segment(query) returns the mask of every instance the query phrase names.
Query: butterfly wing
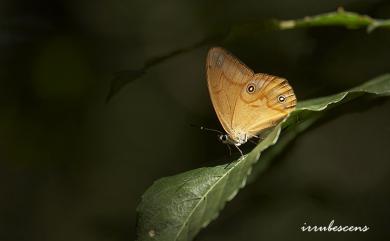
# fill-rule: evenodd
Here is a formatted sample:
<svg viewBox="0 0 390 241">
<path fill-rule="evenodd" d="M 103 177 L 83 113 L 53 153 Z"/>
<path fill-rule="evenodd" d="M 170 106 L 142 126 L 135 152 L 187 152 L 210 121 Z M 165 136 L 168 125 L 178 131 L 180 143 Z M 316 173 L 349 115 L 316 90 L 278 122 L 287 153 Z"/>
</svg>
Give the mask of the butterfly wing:
<svg viewBox="0 0 390 241">
<path fill-rule="evenodd" d="M 249 138 L 257 134 L 263 130 L 276 125 L 286 117 L 289 113 L 295 109 L 296 103 L 296 97 L 292 88 L 285 79 L 270 75 L 258 73 L 254 75 L 252 79 L 243 86 L 239 95 L 233 117 L 232 123 L 232 127 L 235 131 L 237 136 L 243 133 Z"/>
<path fill-rule="evenodd" d="M 243 86 L 253 78 L 254 74 L 252 70 L 247 67 L 231 54 L 221 48 L 216 47 L 209 50 L 206 63 L 206 67 L 209 93 L 216 113 L 224 129 L 229 135 L 233 135 L 233 118 L 237 103 L 239 97 Z"/>
<path fill-rule="evenodd" d="M 209 91 L 214 108 L 223 127 L 230 137 L 238 143 L 241 143 L 265 129 L 276 125 L 286 117 L 289 113 L 295 109 L 296 102 L 296 98 L 292 88 L 285 79 L 270 75 L 260 73 L 256 74 L 230 53 L 221 48 L 212 48 L 208 54 L 206 66 Z"/>
</svg>

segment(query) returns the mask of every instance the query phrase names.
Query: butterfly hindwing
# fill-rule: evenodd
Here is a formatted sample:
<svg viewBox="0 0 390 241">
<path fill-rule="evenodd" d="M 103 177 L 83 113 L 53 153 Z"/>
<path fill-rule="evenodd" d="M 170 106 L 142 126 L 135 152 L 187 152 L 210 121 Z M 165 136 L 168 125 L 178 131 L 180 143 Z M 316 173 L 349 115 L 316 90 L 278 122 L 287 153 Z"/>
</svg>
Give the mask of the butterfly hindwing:
<svg viewBox="0 0 390 241">
<path fill-rule="evenodd" d="M 242 88 L 239 100 L 237 102 L 237 107 L 235 111 L 232 128 L 247 133 L 249 137 L 253 136 L 265 129 L 276 125 L 288 115 L 295 108 L 296 102 L 296 98 L 291 87 L 285 79 L 270 75 L 264 74 L 255 74 L 252 80 L 249 81 L 244 88 Z"/>
</svg>

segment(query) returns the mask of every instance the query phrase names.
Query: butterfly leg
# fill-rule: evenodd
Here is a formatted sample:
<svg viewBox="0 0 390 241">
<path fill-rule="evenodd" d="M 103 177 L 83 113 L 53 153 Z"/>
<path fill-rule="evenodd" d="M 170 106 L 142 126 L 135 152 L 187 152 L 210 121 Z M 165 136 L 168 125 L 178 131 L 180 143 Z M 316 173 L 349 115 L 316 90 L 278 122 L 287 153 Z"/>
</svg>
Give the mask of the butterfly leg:
<svg viewBox="0 0 390 241">
<path fill-rule="evenodd" d="M 252 137 L 257 139 L 260 140 L 264 140 L 264 136 L 260 135 L 253 135 Z"/>
<path fill-rule="evenodd" d="M 259 143 L 253 140 L 249 140 L 252 144 L 257 145 Z"/>
<path fill-rule="evenodd" d="M 228 148 L 229 156 L 230 158 L 232 154 L 231 148 L 229 144 L 226 144 L 227 148 Z M 231 161 L 223 168 L 226 169 L 227 169 L 233 161 Z"/>
<path fill-rule="evenodd" d="M 231 148 L 229 144 L 226 144 L 227 150 L 228 148 L 229 157 L 231 157 L 232 153 Z"/>
<path fill-rule="evenodd" d="M 238 146 L 234 145 L 240 153 L 241 154 L 241 158 L 244 157 L 244 156 L 242 151 Z M 224 169 L 227 169 L 230 165 L 230 164 L 234 162 L 235 161 L 232 161 L 230 162 L 226 165 Z M 231 153 L 231 149 L 229 145 L 230 155 Z"/>
<path fill-rule="evenodd" d="M 244 156 L 242 150 L 236 145 L 234 145 L 238 150 L 240 153 L 242 158 Z"/>
</svg>

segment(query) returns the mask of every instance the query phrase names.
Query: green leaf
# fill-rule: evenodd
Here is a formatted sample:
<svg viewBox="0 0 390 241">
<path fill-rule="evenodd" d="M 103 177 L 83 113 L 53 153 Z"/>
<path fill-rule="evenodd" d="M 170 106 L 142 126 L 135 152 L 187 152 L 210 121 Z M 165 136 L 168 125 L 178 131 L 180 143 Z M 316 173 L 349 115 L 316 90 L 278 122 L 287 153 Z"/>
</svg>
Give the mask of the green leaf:
<svg viewBox="0 0 390 241">
<path fill-rule="evenodd" d="M 378 28 L 390 28 L 390 20 L 375 19 L 366 15 L 362 15 L 357 13 L 344 11 L 341 7 L 337 11 L 313 16 L 308 16 L 302 19 L 286 20 L 267 20 L 259 22 L 234 25 L 229 29 L 225 29 L 213 35 L 191 45 L 177 49 L 160 56 L 156 56 L 146 60 L 142 68 L 135 70 L 124 71 L 118 72 L 112 80 L 111 79 L 110 89 L 106 99 L 107 102 L 121 90 L 125 86 L 129 83 L 139 78 L 151 68 L 169 59 L 181 54 L 209 44 L 213 44 L 231 38 L 241 38 L 249 33 L 274 30 L 283 30 L 308 27 L 331 26 L 344 26 L 348 28 L 355 28 L 366 27 L 368 33 Z"/>
<path fill-rule="evenodd" d="M 224 207 L 225 203 L 233 198 L 237 193 L 239 189 L 245 185 L 247 177 L 251 170 L 252 165 L 258 160 L 261 151 L 274 144 L 278 137 L 280 132 L 280 124 L 250 153 L 230 164 L 201 168 L 186 172 L 175 176 L 163 178 L 155 182 L 146 192 L 143 196 L 141 203 L 137 209 L 139 215 L 137 229 L 138 240 L 192 240 L 202 227 L 205 227 L 211 221 L 217 217 L 220 210 Z"/>
<path fill-rule="evenodd" d="M 155 182 L 145 193 L 137 210 L 138 214 L 137 223 L 137 240 L 192 240 L 198 232 L 216 218 L 227 201 L 231 200 L 246 183 L 254 165 L 256 173 L 250 177 L 252 179 L 266 169 L 270 161 L 299 133 L 305 130 L 310 126 L 331 108 L 364 94 L 390 95 L 390 75 L 386 74 L 350 90 L 331 96 L 299 102 L 296 110 L 289 116 L 285 122 L 275 127 L 250 153 L 228 165 L 223 165 L 212 167 L 204 167 L 173 176 L 163 178 Z M 282 142 L 274 145 L 277 141 L 282 128 L 286 129 L 288 135 L 283 136 Z M 262 151 L 273 145 L 272 152 L 264 152 L 268 155 L 261 156 Z M 256 165 L 260 157 L 260 162 Z"/>
<path fill-rule="evenodd" d="M 341 93 L 325 97 L 304 101 L 298 103 L 297 108 L 292 114 L 296 114 L 306 110 L 309 111 L 322 111 L 335 105 L 343 103 L 346 99 L 346 97 L 352 98 L 360 95 L 366 93 L 381 95 L 389 95 L 390 89 L 390 84 L 389 80 L 390 78 L 390 74 L 386 74 L 367 82 L 348 91 L 342 92 Z"/>
<path fill-rule="evenodd" d="M 279 27 L 281 30 L 288 29 L 309 27 L 330 26 L 342 26 L 353 29 L 363 27 L 367 27 L 367 31 L 370 32 L 378 28 L 389 28 L 390 24 L 389 20 L 383 20 L 371 18 L 371 17 L 366 15 L 362 15 L 357 13 L 345 11 L 340 7 L 336 12 L 332 12 L 313 16 L 308 16 L 304 18 L 300 19 L 279 21 Z"/>
<path fill-rule="evenodd" d="M 302 19 L 292 20 L 280 21 L 280 28 L 283 29 L 296 28 L 305 27 L 328 26 L 344 26 L 350 28 L 356 28 L 372 24 L 375 20 L 368 16 L 364 15 L 356 14 L 358 13 L 344 11 L 341 7 L 338 11 L 313 16 L 309 16 Z"/>
</svg>

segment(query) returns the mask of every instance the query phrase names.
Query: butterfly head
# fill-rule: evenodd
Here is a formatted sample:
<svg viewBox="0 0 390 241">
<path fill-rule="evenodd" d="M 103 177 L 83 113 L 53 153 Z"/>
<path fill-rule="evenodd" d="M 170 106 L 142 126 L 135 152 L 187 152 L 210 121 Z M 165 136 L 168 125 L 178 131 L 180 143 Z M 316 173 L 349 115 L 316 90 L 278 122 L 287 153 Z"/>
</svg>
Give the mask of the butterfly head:
<svg viewBox="0 0 390 241">
<path fill-rule="evenodd" d="M 227 144 L 238 146 L 239 146 L 247 142 L 248 138 L 247 139 L 247 135 L 239 135 L 235 137 L 237 138 L 232 138 L 230 135 L 226 134 L 221 134 L 220 136 L 219 134 L 219 139 L 222 143 Z"/>
</svg>

